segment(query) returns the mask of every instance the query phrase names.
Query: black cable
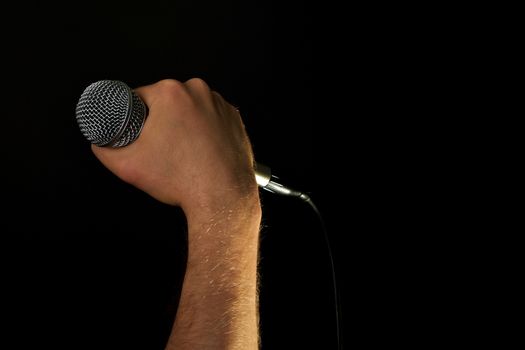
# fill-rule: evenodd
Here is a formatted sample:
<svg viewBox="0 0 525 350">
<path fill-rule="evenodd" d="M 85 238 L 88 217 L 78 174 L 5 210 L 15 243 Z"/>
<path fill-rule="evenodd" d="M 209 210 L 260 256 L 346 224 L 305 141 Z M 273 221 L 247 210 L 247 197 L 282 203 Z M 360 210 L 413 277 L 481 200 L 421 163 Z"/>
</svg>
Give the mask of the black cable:
<svg viewBox="0 0 525 350">
<path fill-rule="evenodd" d="M 328 252 L 331 267 L 334 295 L 334 299 L 336 322 L 336 331 L 337 349 L 342 350 L 342 345 L 340 329 L 342 323 L 340 302 L 336 279 L 335 266 L 332 251 L 329 240 L 328 234 L 324 220 L 321 214 L 316 206 L 308 195 L 304 193 L 285 186 L 276 181 L 279 179 L 271 174 L 271 169 L 258 163 L 260 181 L 262 182 L 258 184 L 264 189 L 273 193 L 288 196 L 297 197 L 308 203 L 317 215 L 320 222 Z"/>
<path fill-rule="evenodd" d="M 332 251 L 329 240 L 328 234 L 324 220 L 321 214 L 316 206 L 308 195 L 301 193 L 299 197 L 300 198 L 310 205 L 313 210 L 317 215 L 320 222 L 328 252 L 331 268 L 333 285 L 334 297 L 335 308 L 336 324 L 336 328 L 337 346 L 339 350 L 343 350 L 341 340 L 340 329 L 342 321 L 341 320 L 341 312 L 340 301 L 338 292 L 336 279 L 335 266 Z"/>
</svg>

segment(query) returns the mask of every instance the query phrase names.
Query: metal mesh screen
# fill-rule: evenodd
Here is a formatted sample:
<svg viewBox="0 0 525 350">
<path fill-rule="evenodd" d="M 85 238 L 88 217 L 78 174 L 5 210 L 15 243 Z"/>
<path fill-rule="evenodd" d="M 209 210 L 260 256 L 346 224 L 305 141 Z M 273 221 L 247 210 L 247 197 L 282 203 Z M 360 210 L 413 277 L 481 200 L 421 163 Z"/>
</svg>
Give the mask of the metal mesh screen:
<svg viewBox="0 0 525 350">
<path fill-rule="evenodd" d="M 90 142 L 99 146 L 103 146 L 122 147 L 134 141 L 139 135 L 144 123 L 146 116 L 146 107 L 140 98 L 124 83 L 120 81 L 102 80 L 92 84 L 85 89 L 80 98 L 76 108 L 76 116 L 78 124 L 82 133 Z"/>
</svg>

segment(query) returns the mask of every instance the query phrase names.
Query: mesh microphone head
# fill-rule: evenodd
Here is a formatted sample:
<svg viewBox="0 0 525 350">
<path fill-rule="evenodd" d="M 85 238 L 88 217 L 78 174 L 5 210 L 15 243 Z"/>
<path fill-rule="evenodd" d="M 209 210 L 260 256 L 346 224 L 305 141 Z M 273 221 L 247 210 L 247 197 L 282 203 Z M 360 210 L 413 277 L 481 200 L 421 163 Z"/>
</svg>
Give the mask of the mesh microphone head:
<svg viewBox="0 0 525 350">
<path fill-rule="evenodd" d="M 120 147 L 125 146 L 132 142 L 139 136 L 145 121 L 147 114 L 146 106 L 140 98 L 124 83 L 120 81 L 104 80 L 93 83 L 87 87 L 82 94 L 78 102 L 76 109 L 76 118 L 82 134 L 92 143 L 99 146 L 105 146 Z"/>
</svg>

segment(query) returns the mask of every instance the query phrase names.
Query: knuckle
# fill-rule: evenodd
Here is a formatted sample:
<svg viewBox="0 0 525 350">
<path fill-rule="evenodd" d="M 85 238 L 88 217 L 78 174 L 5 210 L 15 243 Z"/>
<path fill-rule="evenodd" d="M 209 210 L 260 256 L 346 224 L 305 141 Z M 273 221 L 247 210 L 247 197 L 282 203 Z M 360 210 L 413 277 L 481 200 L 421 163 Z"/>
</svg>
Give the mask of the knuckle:
<svg viewBox="0 0 525 350">
<path fill-rule="evenodd" d="M 157 85 L 159 92 L 165 95 L 173 96 L 175 95 L 179 95 L 184 92 L 185 92 L 185 88 L 183 84 L 180 82 L 176 80 L 172 79 L 166 79 L 158 82 Z"/>
<path fill-rule="evenodd" d="M 185 83 L 189 88 L 194 89 L 208 91 L 210 90 L 208 85 L 203 79 L 199 78 L 191 78 Z"/>
</svg>

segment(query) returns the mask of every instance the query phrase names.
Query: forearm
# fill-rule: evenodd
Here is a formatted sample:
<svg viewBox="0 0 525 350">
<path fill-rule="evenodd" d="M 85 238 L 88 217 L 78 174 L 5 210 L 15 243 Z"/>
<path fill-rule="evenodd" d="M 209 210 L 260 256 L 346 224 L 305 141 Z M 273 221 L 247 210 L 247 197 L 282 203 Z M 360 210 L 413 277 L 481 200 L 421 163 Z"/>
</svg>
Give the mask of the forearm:
<svg viewBox="0 0 525 350">
<path fill-rule="evenodd" d="M 190 79 L 184 83 L 169 79 L 133 90 L 148 106 L 148 117 L 138 139 L 128 146 L 119 148 L 92 146 L 93 151 L 103 164 L 122 179 L 164 203 L 182 208 L 188 221 L 188 262 L 177 314 L 166 350 L 202 349 L 235 350 L 255 350 L 258 345 L 257 282 L 258 239 L 261 211 L 253 167 L 254 161 L 250 143 L 239 112 L 216 92 L 211 91 L 206 83 L 200 79 Z"/>
<path fill-rule="evenodd" d="M 257 278 L 257 271 L 259 228 L 261 217 L 261 210 L 257 197 L 235 205 L 221 208 L 212 215 L 187 215 L 188 219 L 189 239 L 187 268 L 176 318 L 166 350 L 203 349 L 238 349 L 249 350 L 258 348 Z"/>
</svg>

